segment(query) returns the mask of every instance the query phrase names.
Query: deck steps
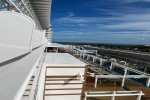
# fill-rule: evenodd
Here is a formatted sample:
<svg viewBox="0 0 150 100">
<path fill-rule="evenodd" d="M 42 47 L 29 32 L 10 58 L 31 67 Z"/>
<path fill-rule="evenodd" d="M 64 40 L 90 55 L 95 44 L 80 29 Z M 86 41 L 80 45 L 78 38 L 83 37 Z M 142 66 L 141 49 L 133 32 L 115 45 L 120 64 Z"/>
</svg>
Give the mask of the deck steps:
<svg viewBox="0 0 150 100">
<path fill-rule="evenodd" d="M 81 98 L 82 92 L 83 82 L 76 78 L 78 77 L 75 75 L 65 75 L 68 77 L 66 77 L 62 75 L 62 77 L 60 74 L 53 76 L 51 76 L 47 73 L 50 71 L 46 71 L 45 78 L 45 83 L 44 96 L 44 100 L 58 100 L 62 98 L 64 99 L 62 100 L 68 100 L 72 97 L 73 99 L 70 100 L 72 100 L 80 100 Z M 51 68 L 47 68 L 47 70 L 49 69 Z"/>
</svg>

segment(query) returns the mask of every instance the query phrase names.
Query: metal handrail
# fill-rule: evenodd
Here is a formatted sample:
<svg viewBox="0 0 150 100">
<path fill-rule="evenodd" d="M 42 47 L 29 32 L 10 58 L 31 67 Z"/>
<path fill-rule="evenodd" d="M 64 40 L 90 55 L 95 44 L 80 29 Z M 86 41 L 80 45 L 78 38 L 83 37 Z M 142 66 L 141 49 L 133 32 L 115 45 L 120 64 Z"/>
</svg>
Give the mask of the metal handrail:
<svg viewBox="0 0 150 100">
<path fill-rule="evenodd" d="M 137 90 L 135 91 L 86 91 L 85 94 L 84 100 L 87 100 L 87 97 L 106 97 L 110 96 L 111 98 L 111 100 L 115 100 L 115 97 L 118 96 L 137 96 L 137 100 L 141 100 L 141 96 L 145 94 L 141 91 Z"/>
<path fill-rule="evenodd" d="M 45 51 L 43 55 L 44 56 L 42 60 L 41 65 L 39 67 L 39 71 L 38 69 L 37 76 L 36 75 L 35 80 L 32 86 L 28 100 L 36 100 L 36 98 L 38 90 L 38 84 L 42 70 L 42 67 L 45 60 L 46 55 Z M 39 62 L 40 64 L 40 61 Z"/>
</svg>

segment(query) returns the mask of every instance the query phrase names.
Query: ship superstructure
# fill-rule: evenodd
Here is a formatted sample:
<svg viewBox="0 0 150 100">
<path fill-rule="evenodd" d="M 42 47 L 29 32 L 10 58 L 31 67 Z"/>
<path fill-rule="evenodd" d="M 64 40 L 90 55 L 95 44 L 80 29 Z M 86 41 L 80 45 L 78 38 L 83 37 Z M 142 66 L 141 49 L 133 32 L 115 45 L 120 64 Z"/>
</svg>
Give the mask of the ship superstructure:
<svg viewBox="0 0 150 100">
<path fill-rule="evenodd" d="M 60 53 L 60 48 L 64 49 L 62 45 L 52 43 L 52 29 L 50 23 L 51 4 L 52 0 L 1 0 L 0 3 L 0 57 L 1 55 L 0 62 L 0 100 L 62 100 L 60 99 L 67 100 L 73 99 L 75 100 L 79 100 L 83 97 L 87 70 L 86 64 L 74 57 L 68 53 Z"/>
<path fill-rule="evenodd" d="M 23 96 L 33 100 L 34 97 L 35 99 L 35 94 L 37 94 L 37 83 L 39 79 L 42 65 L 41 65 L 43 60 L 42 57 L 44 56 L 44 52 L 45 48 L 47 45 L 50 38 L 51 30 L 53 30 L 49 26 L 50 24 L 51 0 L 0 0 L 0 54 L 0 87 L 0 99 L 3 100 L 20 100 L 24 97 Z M 23 92 L 31 92 L 27 94 Z M 29 87 L 28 89 L 26 88 Z"/>
</svg>

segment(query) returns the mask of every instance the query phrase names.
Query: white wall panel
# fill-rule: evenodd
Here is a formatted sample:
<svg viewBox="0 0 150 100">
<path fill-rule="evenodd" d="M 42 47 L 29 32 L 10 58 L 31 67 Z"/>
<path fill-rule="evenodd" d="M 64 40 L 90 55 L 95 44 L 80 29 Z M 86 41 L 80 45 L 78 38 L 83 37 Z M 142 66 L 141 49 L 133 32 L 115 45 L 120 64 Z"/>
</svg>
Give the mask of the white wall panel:
<svg viewBox="0 0 150 100">
<path fill-rule="evenodd" d="M 48 43 L 48 42 L 47 38 L 44 38 L 44 43 Z"/>
<path fill-rule="evenodd" d="M 30 44 L 32 37 L 33 30 L 35 29 L 35 24 L 33 20 L 27 16 L 19 13 L 14 12 L 2 11 L 0 13 L 0 57 L 0 63 L 5 61 L 16 57 L 24 54 L 28 52 L 30 52 L 31 49 Z"/>
<path fill-rule="evenodd" d="M 46 30 L 42 31 L 42 37 L 41 44 L 44 44 L 44 39 L 46 38 L 45 35 L 45 31 Z"/>
<path fill-rule="evenodd" d="M 44 45 L 39 48 L 35 50 L 26 56 L 19 60 L 15 63 L 10 66 L 11 65 L 7 66 L 9 67 L 5 66 L 7 68 L 2 72 L 0 74 L 0 100 L 21 100 L 21 98 L 27 85 L 33 74 L 35 69 L 37 66 L 42 55 L 46 45 Z M 26 88 L 31 88 L 30 86 Z"/>
<path fill-rule="evenodd" d="M 32 48 L 35 48 L 40 46 L 41 44 L 42 36 L 42 32 L 39 30 L 35 29 L 32 39 Z"/>
</svg>

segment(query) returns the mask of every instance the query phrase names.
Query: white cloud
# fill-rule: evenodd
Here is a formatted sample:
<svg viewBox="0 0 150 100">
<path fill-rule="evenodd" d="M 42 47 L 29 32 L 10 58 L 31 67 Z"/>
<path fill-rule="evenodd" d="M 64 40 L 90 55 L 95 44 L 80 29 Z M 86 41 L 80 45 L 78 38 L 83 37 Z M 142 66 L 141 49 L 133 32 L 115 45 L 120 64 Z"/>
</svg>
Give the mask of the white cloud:
<svg viewBox="0 0 150 100">
<path fill-rule="evenodd" d="M 82 23 L 86 23 L 89 22 L 86 18 L 72 17 L 73 18 L 68 17 L 64 17 L 62 18 L 56 19 L 56 22 L 65 23 L 75 23 L 73 24 L 80 23 L 78 24 Z"/>
<path fill-rule="evenodd" d="M 72 12 L 68 12 L 68 17 L 73 17 L 74 15 L 74 13 Z"/>
<path fill-rule="evenodd" d="M 123 15 L 122 13 L 122 16 L 106 17 L 70 17 L 72 18 L 68 17 L 64 17 L 56 19 L 55 20 L 55 21 L 67 23 L 77 23 L 75 22 L 80 23 L 86 23 L 91 22 L 104 21 L 119 20 L 138 20 L 145 21 L 143 20 L 147 21 L 145 20 L 150 20 L 150 13 L 144 13 L 140 14 L 125 14 Z"/>
<path fill-rule="evenodd" d="M 57 19 L 56 18 L 56 22 L 60 23 L 61 24 L 67 24 L 71 25 L 76 24 L 80 26 L 91 26 L 89 27 L 94 28 L 106 30 L 116 29 L 121 30 L 119 29 L 132 30 L 149 30 L 150 32 L 150 14 L 146 14 L 148 13 L 144 14 L 140 14 L 142 15 L 136 14 L 129 14 L 122 16 L 108 18 L 104 18 L 90 17 L 65 17 Z"/>
<path fill-rule="evenodd" d="M 108 25 L 101 27 L 100 28 L 100 29 L 104 28 L 105 30 L 106 28 L 109 29 L 122 30 L 149 30 L 150 32 L 150 28 L 149 25 L 150 27 L 150 22 L 125 22 L 127 23 L 123 22 L 125 23 L 120 23 L 112 25 Z"/>
<path fill-rule="evenodd" d="M 113 23 L 108 25 L 104 25 L 96 26 L 100 29 L 109 29 L 107 30 L 111 29 L 120 30 L 126 29 L 124 30 L 139 30 L 150 31 L 150 26 L 149 28 L 150 24 L 150 14 L 143 14 L 139 15 L 135 14 L 128 14 L 130 15 L 126 15 L 119 17 L 111 18 L 109 19 L 110 23 L 111 21 L 115 21 L 118 23 Z"/>
</svg>

